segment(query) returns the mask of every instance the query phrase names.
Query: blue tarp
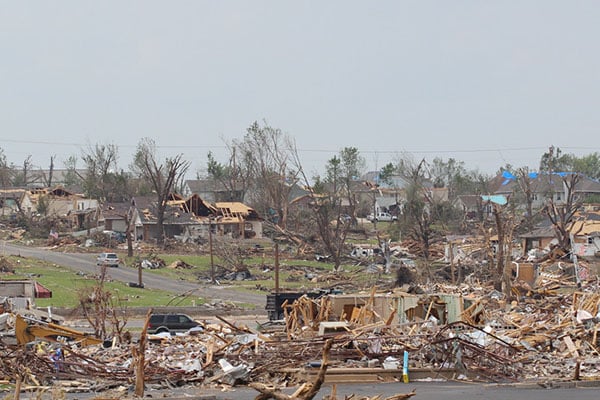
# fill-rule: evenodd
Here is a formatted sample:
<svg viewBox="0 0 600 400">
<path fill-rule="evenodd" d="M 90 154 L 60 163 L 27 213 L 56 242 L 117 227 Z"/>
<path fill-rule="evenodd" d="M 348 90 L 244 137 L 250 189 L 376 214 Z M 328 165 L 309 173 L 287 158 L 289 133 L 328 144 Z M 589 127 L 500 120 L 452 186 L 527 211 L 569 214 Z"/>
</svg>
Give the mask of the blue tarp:
<svg viewBox="0 0 600 400">
<path fill-rule="evenodd" d="M 505 196 L 501 195 L 482 195 L 481 197 L 483 201 L 490 202 L 500 205 L 506 205 L 507 203 L 507 199 Z"/>
</svg>

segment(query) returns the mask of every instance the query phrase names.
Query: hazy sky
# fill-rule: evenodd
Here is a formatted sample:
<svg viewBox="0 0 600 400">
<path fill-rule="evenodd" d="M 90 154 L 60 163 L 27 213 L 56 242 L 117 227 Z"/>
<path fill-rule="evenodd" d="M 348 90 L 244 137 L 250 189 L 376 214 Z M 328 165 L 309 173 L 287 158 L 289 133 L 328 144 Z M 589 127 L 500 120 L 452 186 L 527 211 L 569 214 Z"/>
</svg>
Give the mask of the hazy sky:
<svg viewBox="0 0 600 400">
<path fill-rule="evenodd" d="M 210 149 L 224 162 L 224 141 L 242 137 L 253 120 L 264 121 L 294 137 L 306 170 L 318 172 L 342 147 L 357 146 L 373 170 L 407 152 L 416 159 L 440 157 L 464 160 L 467 168 L 493 174 L 502 164 L 537 167 L 541 155 L 552 145 L 579 155 L 599 151 L 600 112 L 600 4 L 596 1 L 446 1 L 253 1 L 84 1 L 0 1 L 0 144 L 9 160 L 19 165 L 30 154 L 35 164 L 46 169 L 53 154 L 61 168 L 65 159 L 91 144 L 118 144 L 121 167 L 127 167 L 139 138 L 153 137 L 164 156 L 182 153 L 193 163 L 192 171 L 204 167 Z"/>
</svg>

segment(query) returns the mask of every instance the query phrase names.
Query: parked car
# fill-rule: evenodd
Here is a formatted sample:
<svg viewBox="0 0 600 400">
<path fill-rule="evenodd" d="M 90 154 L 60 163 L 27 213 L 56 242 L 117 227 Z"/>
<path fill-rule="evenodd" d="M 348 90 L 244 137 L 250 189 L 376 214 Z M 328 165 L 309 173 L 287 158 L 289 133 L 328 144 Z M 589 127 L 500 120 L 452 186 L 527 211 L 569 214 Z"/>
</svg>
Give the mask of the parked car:
<svg viewBox="0 0 600 400">
<path fill-rule="evenodd" d="M 390 213 L 384 212 L 380 212 L 376 214 L 372 213 L 367 216 L 367 220 L 368 220 L 372 222 L 387 221 L 385 222 L 395 221 L 398 219 L 396 215 L 391 215 Z"/>
<path fill-rule="evenodd" d="M 151 334 L 160 333 L 182 332 L 187 331 L 192 328 L 198 327 L 200 324 L 187 315 L 185 314 L 151 314 L 147 332 Z"/>
<path fill-rule="evenodd" d="M 120 259 L 119 259 L 117 254 L 115 253 L 100 253 L 102 254 L 98 255 L 96 264 L 99 266 L 103 265 L 113 267 L 118 267 L 120 263 Z"/>
</svg>

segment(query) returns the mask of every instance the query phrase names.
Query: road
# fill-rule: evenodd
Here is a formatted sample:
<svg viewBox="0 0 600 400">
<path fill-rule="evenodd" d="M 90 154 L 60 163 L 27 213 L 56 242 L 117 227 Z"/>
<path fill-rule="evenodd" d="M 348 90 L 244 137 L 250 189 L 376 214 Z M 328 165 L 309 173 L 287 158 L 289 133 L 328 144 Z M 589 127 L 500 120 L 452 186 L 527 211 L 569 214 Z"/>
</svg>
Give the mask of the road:
<svg viewBox="0 0 600 400">
<path fill-rule="evenodd" d="M 214 299 L 252 304 L 258 309 L 264 308 L 266 299 L 265 295 L 241 292 L 224 285 L 212 285 L 179 280 L 175 280 L 144 271 L 143 282 L 146 288 L 163 290 L 179 294 L 193 291 L 198 296 L 209 300 Z M 46 261 L 69 268 L 76 272 L 81 271 L 94 276 L 99 272 L 95 262 L 96 254 L 85 254 L 57 252 L 42 248 L 29 247 L 3 242 L 0 245 L 0 254 L 20 256 L 34 258 Z M 123 267 L 108 269 L 111 279 L 125 283 L 138 282 L 138 269 Z"/>
<path fill-rule="evenodd" d="M 407 384 L 401 383 L 353 384 L 336 384 L 337 399 L 342 399 L 353 394 L 355 398 L 370 397 L 382 394 L 382 398 L 402 393 L 410 393 L 414 388 L 416 395 L 410 399 L 419 400 L 475 400 L 504 400 L 508 399 L 547 400 L 562 400 L 566 398 L 581 400 L 588 400 L 597 399 L 600 394 L 600 389 L 596 387 L 584 388 L 561 388 L 547 389 L 533 385 L 522 386 L 518 385 L 505 386 L 492 384 L 449 382 L 412 382 Z M 255 399 L 258 392 L 246 387 L 238 387 L 234 392 L 226 393 L 215 390 L 202 391 L 204 395 L 214 395 L 214 399 L 225 400 L 246 400 Z M 331 394 L 332 386 L 324 385 L 315 399 L 319 399 L 326 395 Z M 286 389 L 286 393 L 291 394 L 294 389 Z M 194 394 L 193 391 L 186 394 Z"/>
<path fill-rule="evenodd" d="M 354 394 L 356 398 L 371 397 L 379 394 L 383 398 L 403 393 L 410 393 L 414 388 L 416 395 L 410 399 L 419 400 L 502 400 L 509 399 L 518 400 L 522 399 L 533 400 L 561 400 L 570 398 L 580 400 L 596 400 L 600 394 L 600 389 L 594 384 L 587 387 L 560 387 L 550 389 L 535 385 L 503 385 L 476 383 L 448 382 L 411 382 L 407 384 L 402 383 L 354 384 L 336 384 L 337 399 L 347 398 Z M 178 400 L 188 399 L 193 400 L 254 400 L 258 392 L 245 386 L 237 386 L 230 389 L 204 387 L 200 388 L 188 387 L 177 388 L 170 390 L 146 390 L 144 394 L 148 397 Z M 332 393 L 331 385 L 325 384 L 314 398 L 319 399 Z M 93 394 L 79 393 L 67 394 L 67 399 L 91 399 Z M 284 393 L 290 395 L 297 387 L 285 388 Z"/>
</svg>

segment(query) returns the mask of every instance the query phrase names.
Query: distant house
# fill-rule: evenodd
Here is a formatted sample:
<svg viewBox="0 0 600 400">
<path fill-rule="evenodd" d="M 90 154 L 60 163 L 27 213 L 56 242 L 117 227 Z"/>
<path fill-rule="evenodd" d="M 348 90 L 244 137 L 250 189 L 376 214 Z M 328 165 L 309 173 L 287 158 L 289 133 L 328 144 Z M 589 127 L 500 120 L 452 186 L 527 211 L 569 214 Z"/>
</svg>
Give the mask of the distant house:
<svg viewBox="0 0 600 400">
<path fill-rule="evenodd" d="M 600 254 L 600 214 L 596 213 L 586 213 L 588 214 L 581 215 L 579 220 L 574 222 L 571 231 L 571 247 L 572 253 L 580 257 L 594 257 L 598 254 Z"/>
<path fill-rule="evenodd" d="M 22 213 L 25 215 L 30 215 L 33 209 L 28 189 L 12 188 L 10 189 L 0 189 L 0 217 L 16 218 L 17 214 Z"/>
<path fill-rule="evenodd" d="M 74 170 L 66 169 L 54 169 L 51 171 L 48 169 L 41 169 L 37 170 L 32 170 L 28 179 L 29 182 L 28 187 L 43 188 L 60 186 L 72 189 L 70 185 L 74 184 L 73 180 L 86 175 L 88 170 L 84 169 L 78 169 Z"/>
<path fill-rule="evenodd" d="M 165 237 L 170 238 L 193 239 L 199 237 L 208 238 L 210 229 L 216 236 L 228 236 L 234 238 L 243 238 L 262 237 L 262 220 L 253 209 L 239 202 L 219 202 L 213 205 L 195 194 L 186 198 L 176 195 L 170 196 L 164 216 L 163 226 Z M 156 198 L 151 196 L 144 196 L 135 198 L 135 238 L 146 240 L 152 240 L 159 237 Z M 103 215 L 104 229 L 126 232 L 126 216 L 131 203 L 109 203 L 104 206 Z"/>
<path fill-rule="evenodd" d="M 234 238 L 262 238 L 262 220 L 255 210 L 239 202 L 217 202 L 215 205 L 219 216 L 217 219 L 217 225 L 220 226 L 224 235 L 228 235 Z"/>
<path fill-rule="evenodd" d="M 363 176 L 363 185 L 367 188 L 371 202 L 368 213 L 377 212 L 389 212 L 395 215 L 401 214 L 402 209 L 407 200 L 407 190 L 411 184 L 405 177 L 398 175 L 394 175 L 383 181 L 380 177 L 379 171 L 371 171 Z M 444 187 L 439 188 L 435 187 L 431 181 L 425 180 L 422 184 L 422 192 L 423 198 L 427 198 L 437 202 L 445 202 L 449 200 L 449 193 L 448 188 Z"/>
<path fill-rule="evenodd" d="M 102 216 L 100 224 L 104 225 L 104 230 L 123 233 L 127 232 L 127 217 L 131 218 L 132 237 L 135 239 L 142 238 L 142 230 L 143 226 L 137 209 L 138 200 L 133 199 L 129 202 L 118 202 L 104 203 L 102 211 Z"/>
<path fill-rule="evenodd" d="M 532 250 L 540 250 L 547 249 L 552 242 L 556 242 L 556 235 L 554 230 L 552 226 L 547 224 L 540 226 L 529 232 L 520 235 L 519 237 L 522 241 L 522 248 L 525 254 Z"/>
<path fill-rule="evenodd" d="M 195 194 L 206 201 L 213 203 L 223 201 L 232 201 L 243 202 L 244 200 L 246 188 L 241 184 L 237 184 L 233 187 L 228 187 L 223 183 L 213 179 L 203 179 L 201 180 L 185 180 L 182 192 L 183 196 L 188 197 Z"/>
<path fill-rule="evenodd" d="M 96 221 L 99 216 L 99 205 L 98 200 L 87 198 L 80 194 L 76 194 L 69 191 L 60 186 L 52 188 L 40 188 L 30 190 L 28 202 L 32 205 L 21 204 L 22 209 L 28 208 L 33 213 L 39 213 L 43 209 L 44 215 L 62 220 L 72 229 L 85 229 L 89 228 L 92 221 Z"/>
<path fill-rule="evenodd" d="M 574 221 L 569 225 L 571 250 L 572 254 L 582 257 L 595 257 L 600 251 L 600 213 L 596 212 L 584 212 L 575 214 Z M 557 243 L 556 234 L 554 228 L 549 221 L 545 221 L 533 230 L 519 236 L 523 241 L 522 245 L 525 252 L 535 249 L 546 249 L 554 243 Z"/>
<path fill-rule="evenodd" d="M 471 221 L 475 221 L 480 219 L 484 220 L 490 218 L 493 214 L 493 207 L 491 203 L 483 201 L 482 196 L 478 195 L 459 195 L 456 200 L 454 204 L 458 209 L 462 210 L 467 220 Z"/>
<path fill-rule="evenodd" d="M 557 173 L 553 174 L 530 174 L 530 187 L 533 194 L 532 208 L 537 209 L 543 207 L 548 200 L 552 200 L 555 204 L 563 204 L 567 201 L 568 191 L 565 182 L 572 173 Z M 600 183 L 579 173 L 579 180 L 576 184 L 574 190 L 575 195 L 582 200 L 591 195 L 600 195 Z M 521 190 L 516 178 L 511 178 L 508 173 L 503 179 L 501 184 L 494 193 L 497 194 L 508 196 Z"/>
</svg>

